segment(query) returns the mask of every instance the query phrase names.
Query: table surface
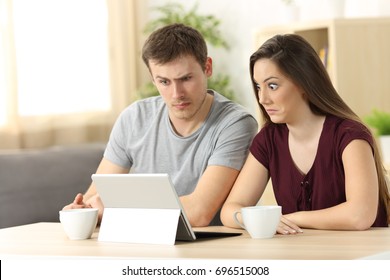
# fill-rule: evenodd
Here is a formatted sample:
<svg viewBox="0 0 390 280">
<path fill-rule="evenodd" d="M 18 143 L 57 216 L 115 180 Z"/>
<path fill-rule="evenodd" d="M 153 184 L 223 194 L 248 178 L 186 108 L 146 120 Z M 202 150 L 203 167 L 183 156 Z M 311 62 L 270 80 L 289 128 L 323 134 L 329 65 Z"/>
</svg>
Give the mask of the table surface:
<svg viewBox="0 0 390 280">
<path fill-rule="evenodd" d="M 134 258 L 189 259 L 257 259 L 306 260 L 310 259 L 319 260 L 339 260 L 365 258 L 372 256 L 390 257 L 390 228 L 373 228 L 366 231 L 330 231 L 305 229 L 303 233 L 295 235 L 276 235 L 270 239 L 251 239 L 245 230 L 236 230 L 243 233 L 239 236 L 205 239 L 192 242 L 178 242 L 174 245 L 159 245 L 104 242 L 98 241 L 98 228 L 94 233 L 91 239 L 75 241 L 69 240 L 65 234 L 60 223 L 37 223 L 28 225 L 0 229 L 0 256 L 34 256 L 45 257 L 49 256 L 72 257 Z M 209 227 L 207 228 L 198 228 L 195 230 L 233 230 L 222 227 Z"/>
</svg>

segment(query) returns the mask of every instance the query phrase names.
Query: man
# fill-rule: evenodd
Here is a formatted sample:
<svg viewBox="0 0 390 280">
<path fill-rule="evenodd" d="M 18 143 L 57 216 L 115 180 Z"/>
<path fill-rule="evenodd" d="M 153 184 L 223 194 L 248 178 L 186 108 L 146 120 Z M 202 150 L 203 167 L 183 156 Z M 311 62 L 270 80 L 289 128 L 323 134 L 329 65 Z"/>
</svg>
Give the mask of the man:
<svg viewBox="0 0 390 280">
<path fill-rule="evenodd" d="M 194 226 L 206 226 L 210 224 L 221 224 L 218 213 L 230 190 L 248 153 L 248 149 L 252 139 L 257 131 L 257 121 L 241 107 L 214 91 L 207 89 L 207 80 L 212 74 L 212 60 L 207 55 L 207 47 L 203 37 L 196 29 L 180 24 L 173 24 L 156 30 L 145 42 L 142 53 L 142 57 L 150 72 L 152 80 L 161 95 L 135 102 L 122 112 L 114 126 L 103 158 L 96 173 L 129 173 L 131 168 L 131 173 L 168 173 L 180 198 L 190 222 Z M 84 195 L 78 194 L 73 202 L 63 208 L 97 207 L 100 209 L 100 219 L 103 211 L 103 205 L 93 184 Z"/>
</svg>

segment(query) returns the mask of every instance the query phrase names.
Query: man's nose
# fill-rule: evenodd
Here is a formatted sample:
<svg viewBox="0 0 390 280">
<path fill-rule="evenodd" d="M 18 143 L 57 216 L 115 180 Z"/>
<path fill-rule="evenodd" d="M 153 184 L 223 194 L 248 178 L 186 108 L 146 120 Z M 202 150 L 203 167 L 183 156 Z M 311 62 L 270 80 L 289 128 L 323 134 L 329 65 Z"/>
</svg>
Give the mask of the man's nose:
<svg viewBox="0 0 390 280">
<path fill-rule="evenodd" d="M 184 92 L 182 86 L 181 87 L 180 83 L 173 83 L 172 93 L 173 97 L 179 99 L 183 97 L 184 96 Z"/>
</svg>

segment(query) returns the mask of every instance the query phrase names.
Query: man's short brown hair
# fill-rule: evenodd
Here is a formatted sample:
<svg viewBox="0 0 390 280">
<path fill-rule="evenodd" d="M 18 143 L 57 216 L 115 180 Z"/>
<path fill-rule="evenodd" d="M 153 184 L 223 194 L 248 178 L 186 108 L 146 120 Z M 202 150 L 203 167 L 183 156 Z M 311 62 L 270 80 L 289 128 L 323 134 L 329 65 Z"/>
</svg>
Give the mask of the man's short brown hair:
<svg viewBox="0 0 390 280">
<path fill-rule="evenodd" d="M 176 23 L 161 28 L 155 31 L 149 36 L 144 45 L 142 51 L 142 59 L 150 70 L 149 61 L 152 60 L 160 64 L 164 64 L 172 61 L 181 56 L 189 55 L 194 57 L 204 71 L 207 58 L 207 46 L 203 37 L 200 32 L 193 28 L 182 24 Z"/>
</svg>

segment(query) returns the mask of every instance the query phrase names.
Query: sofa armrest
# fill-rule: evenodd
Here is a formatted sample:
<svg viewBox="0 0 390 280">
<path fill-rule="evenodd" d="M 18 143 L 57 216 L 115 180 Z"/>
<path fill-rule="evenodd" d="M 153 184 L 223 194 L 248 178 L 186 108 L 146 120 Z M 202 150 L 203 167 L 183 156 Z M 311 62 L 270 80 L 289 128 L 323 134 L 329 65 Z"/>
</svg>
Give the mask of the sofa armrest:
<svg viewBox="0 0 390 280">
<path fill-rule="evenodd" d="M 91 182 L 91 176 L 96 170 L 102 158 L 105 146 L 102 144 L 85 144 L 87 145 L 53 147 L 49 148 L 32 150 L 20 150 L 12 152 L 0 152 L 0 228 L 8 227 L 37 222 L 58 222 L 59 218 L 59 211 L 64 206 L 72 202 L 76 194 L 80 192 L 85 193 Z"/>
</svg>

